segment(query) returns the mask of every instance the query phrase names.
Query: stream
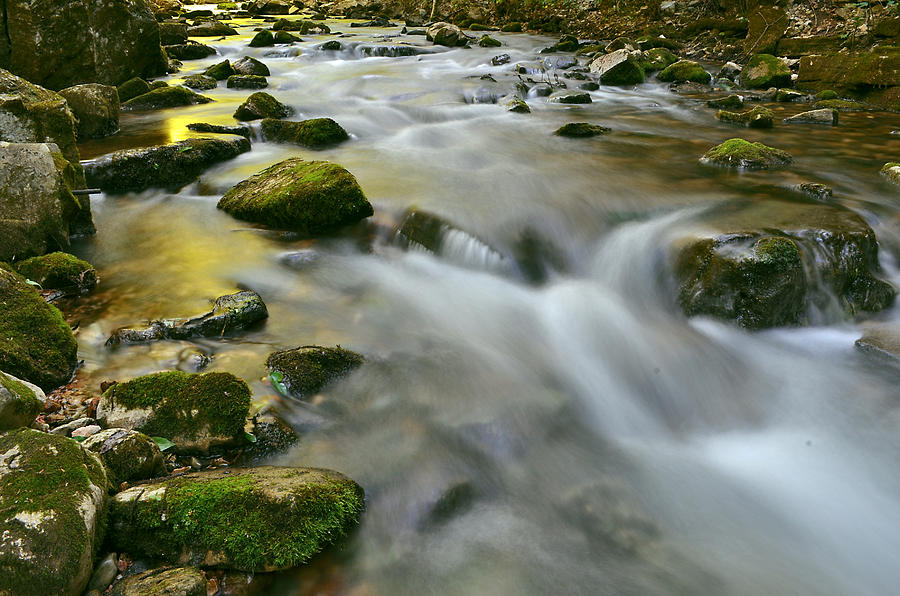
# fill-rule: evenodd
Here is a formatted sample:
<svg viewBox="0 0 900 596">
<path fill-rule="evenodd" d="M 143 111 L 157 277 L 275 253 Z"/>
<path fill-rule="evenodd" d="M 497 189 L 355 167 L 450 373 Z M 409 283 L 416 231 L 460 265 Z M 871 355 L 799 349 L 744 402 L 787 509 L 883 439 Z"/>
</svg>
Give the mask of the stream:
<svg viewBox="0 0 900 596">
<path fill-rule="evenodd" d="M 835 189 L 833 201 L 861 214 L 877 233 L 884 277 L 900 288 L 900 194 L 877 171 L 900 154 L 900 115 L 876 112 L 842 113 L 838 128 L 779 124 L 782 118 L 809 108 L 804 104 L 771 104 L 779 122 L 770 130 L 736 129 L 718 121 L 702 97 L 675 93 L 654 79 L 633 89 L 600 87 L 588 105 L 560 105 L 529 97 L 532 114 L 513 114 L 492 103 L 517 81 L 512 65 L 545 59 L 538 52 L 555 38 L 492 32 L 504 47 L 449 50 L 391 29 L 350 28 L 347 20 L 326 21 L 345 46 L 340 52 L 316 49 L 335 35 L 309 35 L 291 47 L 247 48 L 258 21 L 236 20 L 241 35 L 210 42 L 221 55 L 189 62 L 168 80 L 174 84 L 224 58 L 257 57 L 272 70 L 267 91 L 296 110 L 293 120 L 331 116 L 349 132 L 352 140 L 322 152 L 254 140 L 252 151 L 214 167 L 177 193 L 152 191 L 92 199 L 97 236 L 76 242 L 73 252 L 97 266 L 102 284 L 79 304 L 80 380 L 89 386 L 178 366 L 187 351 L 199 349 L 213 358 L 206 371 L 228 371 L 248 380 L 258 405 L 274 402 L 302 436 L 299 445 L 273 463 L 334 468 L 360 482 L 368 496 L 361 526 L 344 548 L 278 577 L 256 593 L 286 595 L 500 594 L 731 595 L 888 595 L 900 584 L 900 412 L 897 389 L 900 369 L 857 350 L 862 322 L 825 312 L 808 327 L 749 332 L 729 324 L 681 314 L 665 269 L 667 247 L 704 209 L 723 201 L 805 200 L 790 189 L 799 182 L 821 182 Z M 355 175 L 376 210 L 371 222 L 330 237 L 312 241 L 242 223 L 214 207 L 227 188 L 269 165 L 292 156 L 338 162 Z M 109 351 L 103 342 L 117 327 L 206 311 L 214 298 L 241 288 L 257 290 L 270 309 L 266 324 L 223 340 L 151 343 Z M 120 134 L 81 145 L 82 158 L 196 136 L 187 123 L 235 124 L 231 114 L 250 91 L 226 89 L 222 82 L 205 105 L 122 115 Z M 367 364 L 306 402 L 278 399 L 266 378 L 265 358 L 278 348 L 340 344 L 366 356 Z M 743 172 L 700 166 L 697 158 L 714 145 L 737 135 L 791 152 L 796 162 L 781 171 Z M 457 227 L 443 255 L 398 247 L 394 232 L 410 207 L 438 215 Z M 613 132 L 590 140 L 552 136 L 562 124 L 582 121 L 605 125 Z M 540 276 L 528 275 L 507 257 L 524 244 Z M 370 48 L 402 44 L 422 49 L 420 55 L 379 57 Z M 900 320 L 897 306 L 868 319 Z M 510 64 L 492 67 L 491 57 L 510 53 Z"/>
</svg>

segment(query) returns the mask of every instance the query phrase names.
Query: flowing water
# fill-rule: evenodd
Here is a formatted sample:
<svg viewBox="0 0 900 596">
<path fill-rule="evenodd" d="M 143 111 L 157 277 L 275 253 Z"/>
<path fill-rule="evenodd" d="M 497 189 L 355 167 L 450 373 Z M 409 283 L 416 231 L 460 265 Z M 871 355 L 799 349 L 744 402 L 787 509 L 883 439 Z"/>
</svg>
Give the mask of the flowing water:
<svg viewBox="0 0 900 596">
<path fill-rule="evenodd" d="M 899 288 L 900 194 L 876 173 L 882 164 L 900 154 L 900 116 L 882 113 L 842 114 L 840 127 L 780 126 L 768 131 L 735 130 L 717 122 L 704 102 L 651 82 L 634 89 L 601 88 L 590 105 L 566 106 L 531 97 L 531 115 L 509 114 L 489 100 L 513 89 L 512 66 L 490 66 L 491 56 L 509 52 L 513 63 L 539 60 L 550 38 L 496 33 L 504 48 L 446 50 L 389 29 L 350 29 L 346 21 L 328 21 L 332 28 L 350 33 L 341 52 L 315 49 L 333 36 L 308 36 L 292 48 L 247 48 L 252 26 L 240 28 L 242 35 L 213 42 L 221 55 L 186 63 L 172 83 L 226 57 L 256 56 L 272 69 L 269 92 L 297 110 L 294 119 L 331 116 L 351 133 L 351 141 L 319 153 L 255 140 L 251 152 L 213 168 L 177 194 L 158 191 L 94 198 L 97 237 L 76 244 L 75 251 L 96 265 L 103 281 L 81 306 L 80 377 L 89 386 L 177 366 L 183 350 L 199 348 L 213 357 L 208 370 L 230 371 L 248 380 L 260 405 L 274 398 L 263 361 L 275 349 L 311 344 L 346 346 L 367 356 L 368 364 L 310 401 L 281 400 L 281 411 L 303 435 L 300 444 L 276 463 L 330 467 L 345 472 L 366 487 L 368 505 L 361 527 L 344 549 L 303 570 L 280 575 L 266 594 L 594 594 L 893 595 L 900 580 L 900 493 L 897 388 L 900 370 L 856 351 L 861 324 L 831 313 L 812 327 L 751 333 L 717 321 L 685 318 L 678 310 L 664 265 L 668 242 L 710 206 L 723 201 L 803 200 L 788 189 L 801 181 L 832 185 L 836 202 L 860 213 L 878 233 L 884 274 Z M 305 240 L 244 224 L 214 208 L 224 191 L 248 175 L 290 156 L 337 161 L 355 174 L 377 211 L 372 223 L 320 241 Z M 102 342 L 118 326 L 203 312 L 215 297 L 245 286 L 261 293 L 271 316 L 260 328 L 219 341 L 163 342 L 108 351 Z M 219 86 L 211 104 L 123 116 L 119 135 L 81 146 L 85 159 L 118 148 L 164 143 L 190 136 L 188 122 L 234 123 L 230 114 L 248 93 Z M 797 161 L 785 171 L 745 173 L 702 167 L 696 159 L 712 145 L 739 134 L 792 152 Z M 456 225 L 441 255 L 398 248 L 393 230 L 411 206 L 437 214 Z M 588 121 L 614 129 L 608 136 L 575 141 L 550 134 L 565 122 Z M 508 258 L 526 237 L 540 282 Z M 379 57 L 370 48 L 403 43 L 422 48 L 421 56 Z M 801 105 L 777 104 L 779 118 L 806 109 Z M 877 318 L 898 319 L 896 307 Z"/>
</svg>

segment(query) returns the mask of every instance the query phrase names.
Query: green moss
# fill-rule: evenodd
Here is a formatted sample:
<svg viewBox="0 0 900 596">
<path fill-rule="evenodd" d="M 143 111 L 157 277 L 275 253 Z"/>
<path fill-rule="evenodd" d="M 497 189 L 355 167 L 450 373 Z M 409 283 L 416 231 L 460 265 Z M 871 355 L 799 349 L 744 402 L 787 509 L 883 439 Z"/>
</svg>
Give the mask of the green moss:
<svg viewBox="0 0 900 596">
<path fill-rule="evenodd" d="M 592 44 L 580 48 L 575 52 L 576 56 L 590 56 L 595 54 L 600 53 L 605 51 L 605 46 L 597 44 Z"/>
<path fill-rule="evenodd" d="M 121 107 L 127 111 L 152 110 L 208 103 L 213 101 L 212 99 L 194 92 L 182 86 L 162 87 L 154 89 L 137 97 L 123 103 Z"/>
<path fill-rule="evenodd" d="M 750 169 L 766 169 L 785 165 L 791 162 L 792 158 L 789 153 L 769 147 L 761 143 L 752 143 L 740 138 L 733 138 L 709 150 L 702 158 L 700 162 Z"/>
<path fill-rule="evenodd" d="M 791 72 L 787 65 L 780 59 L 770 54 L 755 54 L 748 62 L 741 74 L 741 83 L 749 89 L 775 87 L 788 87 L 791 83 Z"/>
<path fill-rule="evenodd" d="M 233 75 L 228 78 L 226 84 L 227 88 L 252 89 L 259 89 L 268 87 L 268 82 L 265 76 L 255 75 Z"/>
<path fill-rule="evenodd" d="M 238 4 L 233 2 L 223 2 L 217 4 L 217 9 L 222 10 L 238 10 Z"/>
<path fill-rule="evenodd" d="M 275 45 L 275 39 L 273 33 L 269 30 L 261 30 L 252 38 L 249 44 L 249 47 L 265 47 Z"/>
<path fill-rule="evenodd" d="M 204 90 L 213 89 L 217 87 L 217 80 L 207 75 L 196 74 L 185 77 L 183 84 L 188 88 Z"/>
<path fill-rule="evenodd" d="M 300 38 L 286 31 L 280 30 L 275 33 L 274 38 L 274 42 L 277 44 L 290 44 L 296 41 L 302 41 Z M 340 49 L 340 44 L 341 43 L 337 42 L 339 47 L 336 49 Z M 331 43 L 330 41 L 325 43 Z M 328 48 L 322 48 L 325 49 L 330 49 Z"/>
<path fill-rule="evenodd" d="M 513 32 L 517 33 L 523 31 L 523 24 L 520 22 L 510 22 L 500 28 L 501 32 Z"/>
<path fill-rule="evenodd" d="M 97 284 L 96 270 L 87 262 L 67 253 L 58 252 L 31 258 L 15 264 L 17 272 L 21 275 L 40 284 L 45 289 L 92 288 Z"/>
<path fill-rule="evenodd" d="M 554 135 L 573 138 L 584 138 L 602 135 L 609 133 L 611 129 L 602 126 L 581 122 L 576 123 L 569 123 L 554 131 Z"/>
<path fill-rule="evenodd" d="M 234 118 L 240 121 L 247 121 L 265 118 L 274 118 L 278 119 L 286 117 L 291 114 L 291 110 L 270 94 L 263 92 L 255 92 L 249 96 L 247 100 L 238 107 L 233 115 Z"/>
<path fill-rule="evenodd" d="M 142 376 L 125 383 L 117 384 L 107 390 L 103 397 L 116 404 L 129 408 L 152 408 L 153 412 L 147 422 L 136 429 L 150 436 L 197 438 L 201 429 L 208 427 L 211 434 L 229 437 L 238 437 L 242 435 L 251 400 L 250 390 L 245 382 L 229 373 L 190 374 L 179 371 L 170 371 Z"/>
<path fill-rule="evenodd" d="M 817 100 L 827 100 L 838 99 L 838 94 L 833 90 L 824 90 L 820 92 L 815 96 Z"/>
<path fill-rule="evenodd" d="M 204 74 L 217 80 L 223 80 L 236 73 L 229 60 L 225 60 L 215 64 L 205 69 Z"/>
<path fill-rule="evenodd" d="M 296 122 L 285 121 L 266 117 L 261 124 L 261 129 L 265 139 L 280 142 L 288 142 L 314 149 L 319 149 L 334 145 L 349 139 L 347 132 L 336 122 L 330 118 L 319 118 Z"/>
<path fill-rule="evenodd" d="M 123 103 L 150 91 L 151 89 L 149 84 L 144 80 L 138 77 L 135 77 L 123 83 L 117 87 L 120 101 Z"/>
<path fill-rule="evenodd" d="M 45 404 L 36 395 L 34 391 L 18 380 L 0 371 L 0 385 L 9 392 L 19 397 L 19 399 L 13 402 L 13 408 L 12 412 L 17 419 L 20 416 L 25 417 L 29 417 L 33 420 L 41 411 Z"/>
<path fill-rule="evenodd" d="M 656 72 L 664 69 L 678 62 L 678 58 L 672 52 L 665 48 L 655 48 L 646 52 L 644 60 L 641 61 L 641 65 L 646 73 Z"/>
<path fill-rule="evenodd" d="M 800 252 L 795 242 L 789 238 L 775 237 L 766 237 L 758 240 L 753 249 L 756 256 L 760 263 L 780 268 L 786 268 L 795 266 L 800 260 Z"/>
<path fill-rule="evenodd" d="M 484 34 L 477 43 L 481 47 L 498 47 L 503 46 L 501 42 L 486 34 Z"/>
<path fill-rule="evenodd" d="M 287 389 L 297 395 L 308 395 L 318 391 L 334 380 L 347 374 L 361 365 L 365 360 L 358 354 L 340 347 L 329 348 L 317 346 L 306 346 L 298 348 L 276 352 L 268 357 L 266 364 L 272 373 L 279 373 L 282 377 Z"/>
<path fill-rule="evenodd" d="M 664 68 L 657 76 L 658 80 L 665 82 L 693 82 L 703 84 L 708 84 L 711 79 L 711 75 L 702 68 L 699 63 L 688 60 L 680 60 Z"/>
<path fill-rule="evenodd" d="M 873 108 L 863 103 L 855 101 L 838 99 L 829 99 L 815 102 L 813 106 L 816 109 L 828 108 L 846 112 L 851 111 L 871 111 Z"/>
<path fill-rule="evenodd" d="M 732 112 L 723 110 L 719 110 L 716 115 L 716 118 L 721 121 L 753 128 L 772 128 L 774 120 L 774 113 L 770 110 L 760 106 L 756 106 L 751 110 L 743 112 Z"/>
</svg>

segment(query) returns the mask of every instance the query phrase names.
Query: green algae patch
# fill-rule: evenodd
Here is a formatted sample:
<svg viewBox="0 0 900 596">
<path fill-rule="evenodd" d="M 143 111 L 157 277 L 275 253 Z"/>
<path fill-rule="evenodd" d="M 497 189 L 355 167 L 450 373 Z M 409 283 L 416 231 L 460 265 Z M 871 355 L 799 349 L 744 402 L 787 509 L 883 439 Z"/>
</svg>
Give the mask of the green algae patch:
<svg viewBox="0 0 900 596">
<path fill-rule="evenodd" d="M 331 118 L 320 118 L 310 119 L 298 122 L 286 121 L 266 117 L 261 124 L 261 129 L 265 139 L 277 142 L 292 143 L 312 149 L 320 149 L 335 145 L 347 140 L 349 136 L 345 129 Z"/>
<path fill-rule="evenodd" d="M 317 234 L 356 222 L 373 214 L 373 209 L 354 176 L 340 165 L 324 161 L 307 161 L 297 158 L 292 158 L 274 165 L 232 187 L 218 203 L 218 207 L 236 218 L 263 224 L 276 228 L 296 231 L 307 234 Z"/>
<path fill-rule="evenodd" d="M 816 109 L 832 109 L 845 112 L 862 111 L 871 111 L 875 109 L 874 107 L 864 103 L 850 100 L 834 99 L 824 99 L 814 103 L 813 106 Z"/>
<path fill-rule="evenodd" d="M 312 468 L 282 468 L 265 466 L 260 468 L 199 472 L 159 483 L 131 488 L 115 496 L 111 505 L 110 518 L 114 548 L 178 563 L 220 567 L 250 571 L 270 571 L 300 566 L 325 547 L 341 539 L 358 524 L 364 505 L 364 490 L 352 480 L 336 472 Z"/>
<path fill-rule="evenodd" d="M 688 60 L 680 60 L 662 69 L 657 76 L 658 80 L 665 82 L 692 82 L 702 84 L 708 84 L 711 79 L 711 75 L 703 69 L 699 63 Z"/>
<path fill-rule="evenodd" d="M 282 383 L 287 391 L 299 396 L 309 395 L 318 391 L 331 382 L 350 373 L 364 362 L 363 356 L 340 347 L 305 346 L 292 349 L 279 351 L 270 355 L 266 362 L 272 378 L 278 383 Z"/>
<path fill-rule="evenodd" d="M 91 264 L 67 253 L 61 252 L 55 252 L 49 254 L 31 258 L 20 262 L 15 265 L 17 272 L 28 279 L 38 283 L 45 289 L 55 289 L 88 291 L 97 285 L 97 273 Z"/>
<path fill-rule="evenodd" d="M 792 162 L 792 156 L 787 152 L 767 146 L 761 143 L 754 143 L 738 138 L 733 138 L 707 151 L 701 158 L 700 163 L 747 169 L 771 169 L 784 166 Z"/>
</svg>

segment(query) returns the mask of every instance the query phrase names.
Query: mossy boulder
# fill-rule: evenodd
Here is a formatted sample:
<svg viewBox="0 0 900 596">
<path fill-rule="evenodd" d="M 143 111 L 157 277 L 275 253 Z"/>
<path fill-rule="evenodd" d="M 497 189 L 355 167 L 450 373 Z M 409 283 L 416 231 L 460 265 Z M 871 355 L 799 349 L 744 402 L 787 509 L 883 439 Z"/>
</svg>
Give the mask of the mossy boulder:
<svg viewBox="0 0 900 596">
<path fill-rule="evenodd" d="M 81 443 L 84 448 L 97 454 L 105 466 L 113 486 L 119 486 L 122 482 L 142 480 L 165 475 L 166 471 L 163 456 L 160 449 L 150 436 L 133 430 L 118 428 L 111 428 L 92 435 Z"/>
<path fill-rule="evenodd" d="M 894 184 L 900 185 L 900 163 L 894 162 L 888 162 L 881 168 L 880 173 Z"/>
<path fill-rule="evenodd" d="M 200 569 L 193 567 L 167 567 L 153 569 L 125 577 L 113 584 L 107 596 L 207 596 L 207 578 Z"/>
<path fill-rule="evenodd" d="M 257 75 L 233 75 L 228 78 L 226 84 L 227 88 L 244 89 L 260 89 L 265 88 L 269 85 L 266 77 Z"/>
<path fill-rule="evenodd" d="M 822 100 L 839 99 L 838 95 L 835 91 L 830 89 L 826 89 L 816 94 L 815 97 L 816 100 Z"/>
<path fill-rule="evenodd" d="M 732 94 L 727 96 L 710 100 L 707 101 L 707 106 L 712 108 L 729 110 L 744 107 L 744 100 L 742 96 L 736 94 Z"/>
<path fill-rule="evenodd" d="M 570 90 L 560 90 L 552 93 L 548 98 L 548 102 L 552 103 L 573 104 L 585 104 L 592 103 L 592 99 L 589 93 L 584 91 Z"/>
<path fill-rule="evenodd" d="M 79 141 L 83 140 L 108 136 L 118 131 L 119 127 L 119 114 L 120 102 L 116 87 L 92 83 L 74 86 L 64 89 L 59 92 L 65 99 L 77 122 L 77 137 Z"/>
<path fill-rule="evenodd" d="M 164 437 L 174 442 L 176 453 L 208 453 L 210 449 L 239 444 L 244 441 L 244 427 L 251 400 L 250 390 L 244 381 L 228 373 L 189 374 L 179 371 L 169 371 L 142 376 L 111 387 L 102 395 L 97 407 L 97 419 L 106 426 L 136 430 L 150 436 Z"/>
<path fill-rule="evenodd" d="M 590 62 L 589 67 L 591 72 L 599 74 L 601 84 L 608 85 L 632 85 L 644 83 L 644 71 L 635 55 L 624 48 L 614 52 L 596 57 Z"/>
<path fill-rule="evenodd" d="M 275 44 L 292 44 L 293 42 L 302 41 L 301 38 L 283 30 L 275 31 L 274 38 Z M 340 42 L 333 40 L 321 45 L 319 49 L 340 49 L 341 45 Z M 325 45 L 337 43 L 338 48 L 330 47 L 326 48 Z"/>
<path fill-rule="evenodd" d="M 166 81 L 160 80 L 156 80 L 149 82 L 149 84 L 151 91 L 157 89 L 166 88 L 171 86 Z"/>
<path fill-rule="evenodd" d="M 204 74 L 218 80 L 224 80 L 236 73 L 235 72 L 233 67 L 228 59 L 222 61 L 212 65 L 205 69 Z"/>
<path fill-rule="evenodd" d="M 649 73 L 663 70 L 669 66 L 678 62 L 678 57 L 669 50 L 665 48 L 654 48 L 645 52 L 644 57 L 640 62 L 645 73 Z"/>
<path fill-rule="evenodd" d="M 160 44 L 164 46 L 187 44 L 187 31 L 188 27 L 185 23 L 177 22 L 159 22 Z"/>
<path fill-rule="evenodd" d="M 244 290 L 236 293 L 218 297 L 215 302 L 212 310 L 193 317 L 181 319 L 167 319 L 155 321 L 144 327 L 132 328 L 121 328 L 115 331 L 106 342 L 107 347 L 127 344 L 142 343 L 167 339 L 185 340 L 200 337 L 220 337 L 246 328 L 266 319 L 268 315 L 267 307 L 260 296 L 254 291 Z"/>
<path fill-rule="evenodd" d="M 207 75 L 199 74 L 186 76 L 183 82 L 183 85 L 191 89 L 208 90 L 217 88 L 217 80 L 214 78 Z"/>
<path fill-rule="evenodd" d="M 429 26 L 426 30 L 426 37 L 428 41 L 432 41 L 436 45 L 451 47 L 457 47 L 467 45 L 470 39 L 458 26 L 445 22 L 438 22 Z"/>
<path fill-rule="evenodd" d="M 250 56 L 245 56 L 233 63 L 232 66 L 235 74 L 244 75 L 253 75 L 266 77 L 270 75 L 270 70 L 264 63 Z"/>
<path fill-rule="evenodd" d="M 151 88 L 148 82 L 143 79 L 138 77 L 131 78 L 118 86 L 117 90 L 120 102 L 126 102 L 134 98 L 149 92 Z"/>
<path fill-rule="evenodd" d="M 800 61 L 797 83 L 798 87 L 815 91 L 831 90 L 842 96 L 851 97 L 892 109 L 899 108 L 896 86 L 900 86 L 900 52 L 897 48 L 886 47 L 867 52 L 839 53 L 805 56 Z"/>
<path fill-rule="evenodd" d="M 233 116 L 236 119 L 240 121 L 250 121 L 259 119 L 270 118 L 281 119 L 289 116 L 294 110 L 283 104 L 270 94 L 263 92 L 255 92 L 237 108 Z"/>
<path fill-rule="evenodd" d="M 188 28 L 187 33 L 189 37 L 211 37 L 230 36 L 238 34 L 236 30 L 222 22 L 214 20 L 208 20 L 196 24 Z"/>
<path fill-rule="evenodd" d="M 608 134 L 612 130 L 607 127 L 581 122 L 569 123 L 557 129 L 554 133 L 554 135 L 572 138 L 586 138 Z"/>
<path fill-rule="evenodd" d="M 708 84 L 711 79 L 711 75 L 703 69 L 699 63 L 689 60 L 680 60 L 663 69 L 657 76 L 658 80 L 665 82 L 674 82 L 678 83 L 691 82 L 702 84 Z"/>
<path fill-rule="evenodd" d="M 720 121 L 752 128 L 772 128 L 774 121 L 774 113 L 769 109 L 761 106 L 757 106 L 750 110 L 743 112 L 733 112 L 722 110 L 717 111 L 716 118 Z"/>
<path fill-rule="evenodd" d="M 869 111 L 873 111 L 875 107 L 857 101 L 838 99 L 817 100 L 813 105 L 814 109 L 828 109 L 846 112 Z"/>
<path fill-rule="evenodd" d="M 769 147 L 761 143 L 754 143 L 738 138 L 733 138 L 707 151 L 701 158 L 700 163 L 753 170 L 758 169 L 772 169 L 785 166 L 794 160 L 788 152 Z"/>
<path fill-rule="evenodd" d="M 14 143 L 45 142 L 55 143 L 66 159 L 77 164 L 79 155 L 76 143 L 76 124 L 75 119 L 64 98 L 58 94 L 31 83 L 0 68 L 0 140 Z"/>
<path fill-rule="evenodd" d="M 122 111 L 142 111 L 209 103 L 214 101 L 210 98 L 199 94 L 183 86 L 167 86 L 154 89 L 150 91 L 123 103 L 121 107 Z"/>
<path fill-rule="evenodd" d="M 487 34 L 485 34 L 479 39 L 478 43 L 479 47 L 501 47 L 502 43 L 498 40 L 494 38 Z"/>
<path fill-rule="evenodd" d="M 95 287 L 98 281 L 97 272 L 91 264 L 70 254 L 62 252 L 56 252 L 31 258 L 14 264 L 16 271 L 24 277 L 39 284 L 44 289 L 54 289 L 74 293 L 87 293 Z"/>
<path fill-rule="evenodd" d="M 65 596 L 81 596 L 91 574 L 95 555 L 102 542 L 108 483 L 104 467 L 97 457 L 83 448 L 74 440 L 29 429 L 21 429 L 0 435 L 0 570 L 0 593 L 21 596 L 45 596 L 49 594 Z"/>
<path fill-rule="evenodd" d="M 319 391 L 333 381 L 348 374 L 365 362 L 361 355 L 340 347 L 303 346 L 297 348 L 279 351 L 272 354 L 265 360 L 270 372 L 270 376 L 276 383 L 283 384 L 283 389 L 297 396 L 308 396 Z"/>
<path fill-rule="evenodd" d="M 786 87 L 791 85 L 791 72 L 787 65 L 780 59 L 770 54 L 757 54 L 752 56 L 742 71 L 740 77 L 741 84 L 748 89 L 763 89 L 773 87 Z"/>
<path fill-rule="evenodd" d="M 250 142 L 245 137 L 192 138 L 166 145 L 117 151 L 84 163 L 85 175 L 90 185 L 111 193 L 137 192 L 154 187 L 176 190 L 193 181 L 206 169 L 250 150 Z"/>
<path fill-rule="evenodd" d="M 500 31 L 507 33 L 518 33 L 523 31 L 523 24 L 520 22 L 509 22 L 501 27 Z"/>
<path fill-rule="evenodd" d="M 212 55 L 216 54 L 216 50 L 212 47 L 192 40 L 186 43 L 169 45 L 164 48 L 169 58 L 180 60 L 196 60 L 205 58 Z"/>
<path fill-rule="evenodd" d="M 22 427 L 30 426 L 43 408 L 46 399 L 43 391 L 37 386 L 0 371 L 0 433 Z"/>
<path fill-rule="evenodd" d="M 269 30 L 260 30 L 249 42 L 249 47 L 264 47 L 273 46 L 275 43 L 275 39 L 273 33 Z"/>
<path fill-rule="evenodd" d="M 318 118 L 296 122 L 267 118 L 262 121 L 261 128 L 263 136 L 266 140 L 284 143 L 292 143 L 312 149 L 319 149 L 335 145 L 348 139 L 350 135 L 336 122 L 330 118 Z"/>
<path fill-rule="evenodd" d="M 847 314 L 882 310 L 893 302 L 895 289 L 879 278 L 878 247 L 874 233 L 861 217 L 850 211 L 831 205 L 764 200 L 725 203 L 702 216 L 698 226 L 673 243 L 673 269 L 681 305 L 687 315 L 708 315 L 737 322 L 741 327 L 756 328 L 816 322 L 815 318 L 838 303 Z"/>
<path fill-rule="evenodd" d="M 784 120 L 785 123 L 795 123 L 822 124 L 836 126 L 839 118 L 837 109 L 816 109 L 799 113 Z"/>
<path fill-rule="evenodd" d="M 251 469 L 234 469 L 192 473 L 162 482 L 127 489 L 113 497 L 110 508 L 110 534 L 113 547 L 138 555 L 167 560 L 181 564 L 196 564 L 257 572 L 286 569 L 303 564 L 325 547 L 339 540 L 357 525 L 364 506 L 364 491 L 354 481 L 334 471 L 312 468 L 282 468 L 265 466 Z"/>
<path fill-rule="evenodd" d="M 295 157 L 278 163 L 239 183 L 227 191 L 217 206 L 236 218 L 263 224 L 280 229 L 292 230 L 308 234 L 319 234 L 346 225 L 352 224 L 373 214 L 373 210 L 354 176 L 340 165 L 324 161 L 306 161 Z"/>
</svg>

